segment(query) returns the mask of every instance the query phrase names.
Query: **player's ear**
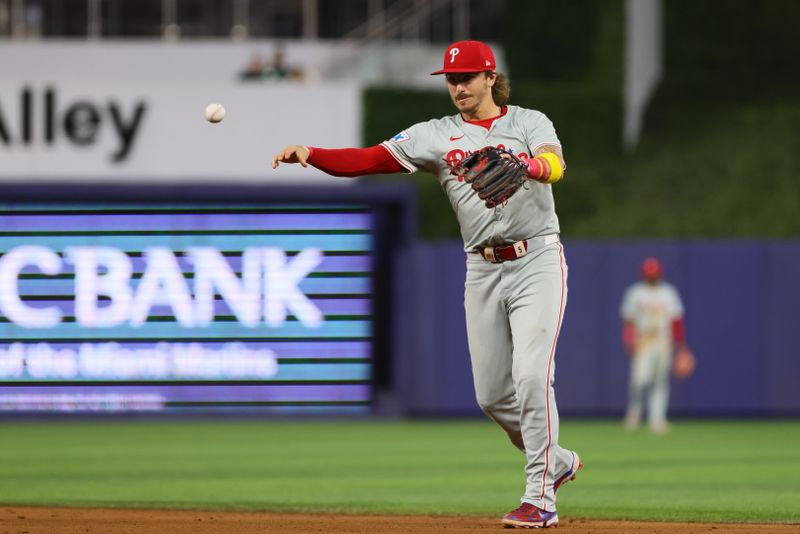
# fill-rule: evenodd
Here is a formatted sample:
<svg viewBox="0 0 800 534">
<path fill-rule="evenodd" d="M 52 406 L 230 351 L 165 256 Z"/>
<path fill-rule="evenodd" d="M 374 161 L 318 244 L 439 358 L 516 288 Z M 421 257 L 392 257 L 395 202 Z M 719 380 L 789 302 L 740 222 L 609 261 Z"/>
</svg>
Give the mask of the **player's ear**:
<svg viewBox="0 0 800 534">
<path fill-rule="evenodd" d="M 493 87 L 497 79 L 497 75 L 496 72 L 490 71 L 485 71 L 484 74 L 487 80 L 488 84 L 489 87 Z"/>
</svg>

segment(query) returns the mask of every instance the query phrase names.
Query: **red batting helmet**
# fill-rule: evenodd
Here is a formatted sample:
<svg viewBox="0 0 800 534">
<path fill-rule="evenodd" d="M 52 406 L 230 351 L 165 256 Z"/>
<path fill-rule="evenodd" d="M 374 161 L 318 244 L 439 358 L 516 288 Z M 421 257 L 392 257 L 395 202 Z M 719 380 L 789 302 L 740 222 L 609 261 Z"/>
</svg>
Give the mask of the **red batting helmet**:
<svg viewBox="0 0 800 534">
<path fill-rule="evenodd" d="M 650 280 L 657 279 L 661 277 L 663 271 L 661 262 L 657 258 L 653 257 L 648 257 L 643 261 L 641 266 L 642 276 L 646 279 Z"/>
<path fill-rule="evenodd" d="M 481 41 L 460 41 L 452 44 L 448 47 L 444 55 L 443 68 L 430 74 L 434 75 L 452 73 L 494 71 L 496 67 L 496 63 L 494 55 L 490 47 Z"/>
</svg>

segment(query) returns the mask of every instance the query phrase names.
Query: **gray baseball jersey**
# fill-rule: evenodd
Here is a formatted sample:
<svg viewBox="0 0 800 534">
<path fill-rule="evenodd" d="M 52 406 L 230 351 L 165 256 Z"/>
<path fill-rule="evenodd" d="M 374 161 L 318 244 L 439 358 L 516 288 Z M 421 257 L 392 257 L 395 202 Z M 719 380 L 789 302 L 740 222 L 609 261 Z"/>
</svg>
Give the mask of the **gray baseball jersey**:
<svg viewBox="0 0 800 534">
<path fill-rule="evenodd" d="M 625 292 L 621 306 L 620 313 L 623 320 L 630 321 L 634 324 L 637 334 L 637 347 L 641 348 L 651 344 L 658 344 L 670 347 L 672 343 L 672 321 L 683 316 L 684 311 L 680 297 L 676 289 L 670 284 L 662 281 L 655 285 L 651 285 L 645 282 L 638 282 L 628 288 Z"/>
<path fill-rule="evenodd" d="M 508 204 L 489 210 L 468 184 L 451 175 L 449 165 L 459 161 L 475 150 L 488 146 L 499 146 L 511 151 L 520 158 L 527 158 L 540 146 L 546 144 L 561 145 L 552 123 L 542 112 L 508 105 L 506 114 L 495 120 L 489 129 L 467 122 L 458 114 L 413 125 L 382 144 L 388 149 L 398 162 L 411 172 L 421 170 L 435 174 L 448 196 L 459 222 L 466 250 L 471 251 L 480 245 L 492 245 L 515 242 L 537 236 L 559 233 L 559 223 L 555 211 L 551 185 L 530 181 L 508 200 Z"/>
<path fill-rule="evenodd" d="M 466 326 L 477 400 L 483 411 L 505 430 L 513 444 L 526 454 L 526 488 L 522 499 L 549 512 L 555 512 L 555 485 L 578 469 L 578 455 L 558 446 L 558 417 L 553 389 L 555 348 L 567 297 L 567 269 L 558 237 L 559 225 L 555 211 L 551 186 L 530 180 L 503 205 L 488 209 L 469 184 L 450 174 L 450 166 L 475 151 L 488 146 L 498 146 L 511 151 L 520 158 L 527 158 L 543 144 L 561 145 L 551 122 L 543 113 L 509 105 L 505 114 L 493 121 L 490 128 L 464 121 L 460 114 L 413 125 L 382 144 L 408 171 L 424 170 L 437 176 L 451 203 L 458 219 L 468 258 L 465 291 Z M 475 247 L 513 243 L 524 240 L 528 242 L 527 254 L 515 260 L 502 263 L 490 263 L 474 252 Z"/>
</svg>

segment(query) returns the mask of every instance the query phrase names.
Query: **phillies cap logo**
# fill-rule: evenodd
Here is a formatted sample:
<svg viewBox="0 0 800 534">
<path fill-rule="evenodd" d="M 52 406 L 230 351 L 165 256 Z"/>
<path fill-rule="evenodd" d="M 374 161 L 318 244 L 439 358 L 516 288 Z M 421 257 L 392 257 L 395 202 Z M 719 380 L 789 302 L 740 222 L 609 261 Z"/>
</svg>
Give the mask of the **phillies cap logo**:
<svg viewBox="0 0 800 534">
<path fill-rule="evenodd" d="M 446 49 L 443 60 L 443 68 L 431 74 L 460 73 L 470 72 L 493 71 L 496 67 L 496 61 L 493 53 L 490 47 L 486 44 L 480 41 L 459 41 L 452 44 Z"/>
<path fill-rule="evenodd" d="M 460 53 L 460 49 L 456 47 L 453 47 L 449 52 L 449 53 L 451 57 L 450 63 L 454 63 L 455 59 L 456 56 Z"/>
</svg>

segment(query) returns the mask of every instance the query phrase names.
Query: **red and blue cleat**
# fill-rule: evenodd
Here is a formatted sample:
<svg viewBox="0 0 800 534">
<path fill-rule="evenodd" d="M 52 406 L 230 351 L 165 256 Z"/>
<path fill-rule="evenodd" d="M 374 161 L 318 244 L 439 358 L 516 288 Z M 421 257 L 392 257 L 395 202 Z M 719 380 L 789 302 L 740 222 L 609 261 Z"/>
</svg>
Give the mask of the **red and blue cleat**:
<svg viewBox="0 0 800 534">
<path fill-rule="evenodd" d="M 502 519 L 502 524 L 507 528 L 549 528 L 558 526 L 558 516 L 556 511 L 549 512 L 527 502 L 523 502 L 518 508 L 506 514 Z M 583 466 L 577 453 L 573 453 L 573 463 L 569 470 L 556 480 L 553 487 L 555 492 L 564 484 L 569 481 L 575 480 L 577 473 Z"/>
<path fill-rule="evenodd" d="M 502 519 L 502 524 L 507 528 L 544 528 L 557 527 L 558 523 L 558 515 L 556 511 L 549 512 L 541 509 L 533 504 L 523 502 L 518 508 L 506 514 Z"/>
</svg>

